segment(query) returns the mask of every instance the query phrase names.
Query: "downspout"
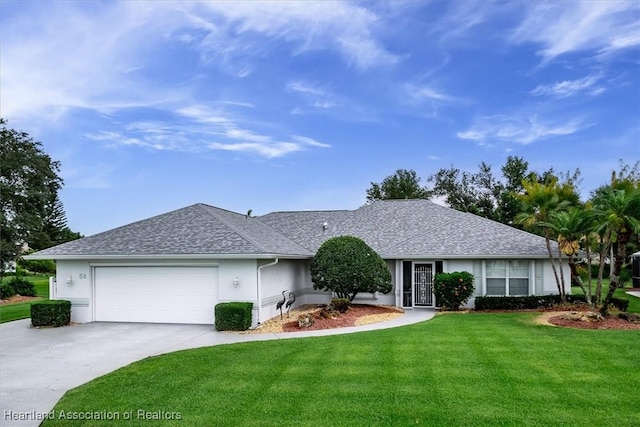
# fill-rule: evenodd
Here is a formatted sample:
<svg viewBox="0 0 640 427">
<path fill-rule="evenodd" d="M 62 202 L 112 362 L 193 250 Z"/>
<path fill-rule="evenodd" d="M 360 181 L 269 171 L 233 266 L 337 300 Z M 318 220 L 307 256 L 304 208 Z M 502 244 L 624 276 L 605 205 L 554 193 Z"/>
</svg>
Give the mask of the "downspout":
<svg viewBox="0 0 640 427">
<path fill-rule="evenodd" d="M 261 323 L 262 306 L 261 302 L 262 298 L 262 293 L 261 289 L 262 287 L 261 272 L 263 268 L 270 267 L 275 265 L 279 263 L 279 258 L 275 258 L 274 261 L 258 267 L 257 272 L 257 305 L 258 303 L 257 312 L 257 317 L 256 322 L 258 327 Z"/>
</svg>

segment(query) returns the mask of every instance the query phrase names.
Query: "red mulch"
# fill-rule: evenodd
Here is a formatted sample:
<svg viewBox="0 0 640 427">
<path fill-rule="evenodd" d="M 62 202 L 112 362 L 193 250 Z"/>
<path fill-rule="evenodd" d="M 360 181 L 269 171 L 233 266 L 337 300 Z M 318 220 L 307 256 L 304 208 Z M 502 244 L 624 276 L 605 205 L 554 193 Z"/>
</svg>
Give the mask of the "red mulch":
<svg viewBox="0 0 640 427">
<path fill-rule="evenodd" d="M 564 319 L 560 316 L 552 317 L 547 321 L 553 325 L 572 328 L 597 330 L 604 329 L 629 330 L 640 330 L 640 324 L 631 322 L 617 317 L 617 315 L 612 314 L 601 322 L 587 322 Z"/>
<path fill-rule="evenodd" d="M 354 326 L 357 318 L 368 315 L 380 315 L 384 314 L 397 313 L 397 310 L 393 308 L 380 306 L 353 304 L 349 310 L 337 317 L 326 319 L 321 317 L 319 311 L 311 313 L 315 321 L 314 324 L 308 327 L 300 328 L 297 319 L 287 323 L 282 326 L 283 332 L 295 332 L 305 330 L 318 330 Z"/>
<path fill-rule="evenodd" d="M 0 301 L 0 305 L 20 303 L 25 302 L 41 299 L 41 297 L 36 297 L 22 296 L 17 294 L 7 299 L 1 300 Z"/>
</svg>

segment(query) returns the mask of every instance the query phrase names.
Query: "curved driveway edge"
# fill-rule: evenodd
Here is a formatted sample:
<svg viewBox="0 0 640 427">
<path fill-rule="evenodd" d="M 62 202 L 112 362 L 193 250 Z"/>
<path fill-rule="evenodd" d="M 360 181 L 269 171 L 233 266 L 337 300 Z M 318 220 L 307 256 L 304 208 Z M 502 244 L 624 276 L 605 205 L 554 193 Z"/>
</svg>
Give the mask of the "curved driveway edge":
<svg viewBox="0 0 640 427">
<path fill-rule="evenodd" d="M 391 328 L 425 321 L 435 316 L 435 310 L 407 310 L 403 316 L 386 322 L 346 328 L 287 333 L 241 334 L 214 331 L 211 325 L 187 325 L 95 322 L 58 328 L 31 328 L 29 319 L 0 324 L 0 426 L 39 426 L 43 414 L 50 412 L 66 391 L 134 362 L 152 356 L 187 349 L 240 342 L 332 335 Z"/>
</svg>

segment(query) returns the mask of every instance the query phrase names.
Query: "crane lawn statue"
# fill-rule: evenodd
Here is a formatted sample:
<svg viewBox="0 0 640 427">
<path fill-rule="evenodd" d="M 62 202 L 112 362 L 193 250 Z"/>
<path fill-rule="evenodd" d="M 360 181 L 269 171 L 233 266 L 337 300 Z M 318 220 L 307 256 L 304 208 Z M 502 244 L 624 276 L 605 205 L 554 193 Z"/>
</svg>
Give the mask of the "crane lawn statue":
<svg viewBox="0 0 640 427">
<path fill-rule="evenodd" d="M 287 290 L 283 290 L 282 293 L 283 300 L 277 302 L 276 306 L 276 310 L 280 310 L 280 315 L 281 319 L 283 318 L 282 309 L 282 308 L 286 301 L 285 292 L 286 294 Z"/>
<path fill-rule="evenodd" d="M 296 299 L 295 293 L 291 292 L 289 292 L 289 299 L 286 303 L 285 307 L 287 311 L 287 317 L 289 317 L 289 312 L 291 308 Z"/>
</svg>

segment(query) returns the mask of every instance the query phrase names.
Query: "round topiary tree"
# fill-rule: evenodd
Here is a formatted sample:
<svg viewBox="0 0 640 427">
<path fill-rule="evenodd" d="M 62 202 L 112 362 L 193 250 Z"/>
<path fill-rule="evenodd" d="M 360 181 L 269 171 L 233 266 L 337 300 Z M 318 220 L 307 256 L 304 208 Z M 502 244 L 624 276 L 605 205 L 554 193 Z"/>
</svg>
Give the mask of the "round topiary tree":
<svg viewBox="0 0 640 427">
<path fill-rule="evenodd" d="M 362 240 L 353 236 L 339 236 L 327 240 L 319 248 L 311 264 L 311 279 L 315 290 L 334 291 L 339 298 L 348 298 L 351 302 L 359 292 L 380 292 L 386 294 L 392 290 L 392 283 L 391 274 L 384 261 L 377 253 Z"/>
</svg>

